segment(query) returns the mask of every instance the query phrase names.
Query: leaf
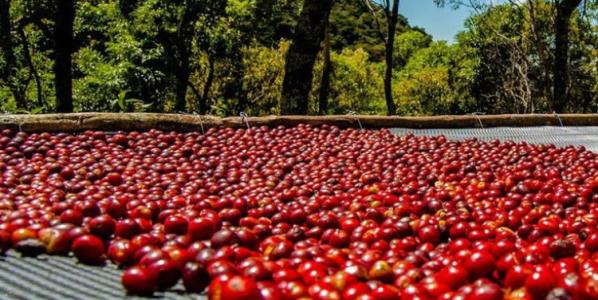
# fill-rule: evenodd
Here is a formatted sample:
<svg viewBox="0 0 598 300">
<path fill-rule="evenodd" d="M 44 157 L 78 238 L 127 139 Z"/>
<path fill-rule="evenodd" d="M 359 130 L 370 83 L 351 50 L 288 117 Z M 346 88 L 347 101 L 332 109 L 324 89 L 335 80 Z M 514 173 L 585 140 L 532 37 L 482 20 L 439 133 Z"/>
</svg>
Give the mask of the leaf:
<svg viewBox="0 0 598 300">
<path fill-rule="evenodd" d="M 127 91 L 120 91 L 117 99 L 119 107 L 120 107 L 121 111 L 126 111 L 126 99 L 125 99 Z"/>
<path fill-rule="evenodd" d="M 38 114 L 42 112 L 43 112 L 44 108 L 42 107 L 37 107 L 33 108 L 30 112 L 32 114 Z"/>
</svg>

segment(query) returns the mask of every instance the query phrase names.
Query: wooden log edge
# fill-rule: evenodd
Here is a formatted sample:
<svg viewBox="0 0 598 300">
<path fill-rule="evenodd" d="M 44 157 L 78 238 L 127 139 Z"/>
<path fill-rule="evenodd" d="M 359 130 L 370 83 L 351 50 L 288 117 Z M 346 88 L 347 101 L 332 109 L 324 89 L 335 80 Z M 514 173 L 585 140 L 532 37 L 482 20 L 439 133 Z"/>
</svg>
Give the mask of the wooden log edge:
<svg viewBox="0 0 598 300">
<path fill-rule="evenodd" d="M 525 115 L 479 115 L 412 117 L 386 116 L 346 115 L 318 116 L 278 116 L 250 117 L 246 119 L 250 126 L 262 126 L 275 127 L 280 125 L 293 126 L 300 124 L 308 124 L 314 126 L 326 124 L 346 128 L 352 127 L 357 129 L 360 125 L 366 128 L 390 128 L 394 127 L 409 128 L 458 128 L 503 127 L 558 126 L 585 126 L 598 126 L 598 114 L 529 114 Z M 199 131 L 214 127 L 223 127 L 242 128 L 246 126 L 245 120 L 240 117 L 221 117 L 177 114 L 141 113 L 72 113 L 65 114 L 16 115 L 10 114 L 0 115 L 0 128 L 7 128 L 29 132 L 72 132 L 90 130 L 121 131 L 142 131 L 152 129 L 184 131 Z"/>
</svg>

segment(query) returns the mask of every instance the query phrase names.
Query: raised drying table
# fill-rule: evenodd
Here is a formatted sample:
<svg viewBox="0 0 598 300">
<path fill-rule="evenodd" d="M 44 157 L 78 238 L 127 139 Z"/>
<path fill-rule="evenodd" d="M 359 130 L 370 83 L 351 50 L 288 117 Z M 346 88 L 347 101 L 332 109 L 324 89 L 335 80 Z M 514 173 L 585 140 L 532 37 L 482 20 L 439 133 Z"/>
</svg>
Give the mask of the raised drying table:
<svg viewBox="0 0 598 300">
<path fill-rule="evenodd" d="M 95 267 L 78 264 L 74 258 L 42 255 L 38 258 L 21 258 L 15 251 L 9 251 L 6 257 L 0 257 L 0 299 L 8 299 L 142 299 L 137 297 L 127 297 L 120 283 L 120 271 L 113 265 L 108 265 L 104 267 Z M 580 126 L 574 127 L 542 126 L 517 128 L 511 127 L 439 129 L 437 128 L 420 129 L 400 128 L 389 128 L 392 132 L 398 135 L 403 135 L 411 132 L 416 135 L 443 135 L 452 140 L 460 140 L 472 138 L 487 140 L 498 139 L 502 141 L 509 140 L 540 144 L 554 144 L 560 147 L 564 147 L 568 145 L 583 146 L 590 150 L 598 152 L 598 126 Z M 196 299 L 199 295 L 185 294 L 183 287 L 180 283 L 173 290 L 163 293 L 156 293 L 153 298 L 164 299 Z M 340 117 L 341 124 L 354 125 L 352 117 Z M 25 130 L 33 129 L 37 126 L 27 122 L 17 125 Z M 239 127 L 242 122 L 238 118 L 223 126 Z M 14 127 L 14 123 L 5 120 L 0 120 L 0 127 Z M 533 124 L 540 125 L 546 123 L 553 124 L 548 115 L 544 120 Z M 584 122 L 574 125 L 598 125 L 593 122 Z M 476 118 L 468 121 L 462 121 L 476 124 Z M 193 125 L 188 124 L 187 130 L 191 129 Z M 72 131 L 72 128 L 62 128 L 67 131 Z M 175 122 L 168 126 L 177 126 Z M 84 126 L 81 129 L 91 129 Z M 75 122 L 85 123 L 80 120 Z"/>
</svg>

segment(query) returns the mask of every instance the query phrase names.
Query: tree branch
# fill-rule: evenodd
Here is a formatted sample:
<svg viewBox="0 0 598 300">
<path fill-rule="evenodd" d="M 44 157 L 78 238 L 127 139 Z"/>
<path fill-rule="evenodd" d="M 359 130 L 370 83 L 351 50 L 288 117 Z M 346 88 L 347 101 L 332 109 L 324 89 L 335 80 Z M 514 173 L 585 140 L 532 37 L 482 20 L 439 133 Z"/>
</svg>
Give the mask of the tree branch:
<svg viewBox="0 0 598 300">
<path fill-rule="evenodd" d="M 378 27 L 377 34 L 381 40 L 385 42 L 386 40 L 386 36 L 384 35 L 384 31 L 379 19 L 378 13 L 371 4 L 370 1 L 372 0 L 362 0 L 362 2 L 368 10 L 372 14 L 377 27 Z M 389 9 L 385 9 L 386 12 Z"/>
</svg>

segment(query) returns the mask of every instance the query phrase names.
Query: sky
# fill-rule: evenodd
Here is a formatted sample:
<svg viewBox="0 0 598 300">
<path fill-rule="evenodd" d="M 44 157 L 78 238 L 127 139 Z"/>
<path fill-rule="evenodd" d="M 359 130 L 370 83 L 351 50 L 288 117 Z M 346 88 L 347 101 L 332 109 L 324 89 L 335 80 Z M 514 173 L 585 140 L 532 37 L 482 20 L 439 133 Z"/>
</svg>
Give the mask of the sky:
<svg viewBox="0 0 598 300">
<path fill-rule="evenodd" d="M 459 8 L 455 10 L 449 6 L 440 8 L 435 5 L 432 0 L 401 0 L 399 6 L 399 13 L 406 17 L 411 25 L 420 27 L 425 29 L 427 33 L 431 34 L 435 40 L 445 40 L 453 43 L 456 34 L 460 31 L 464 29 L 464 21 L 470 14 L 469 8 Z"/>
</svg>

